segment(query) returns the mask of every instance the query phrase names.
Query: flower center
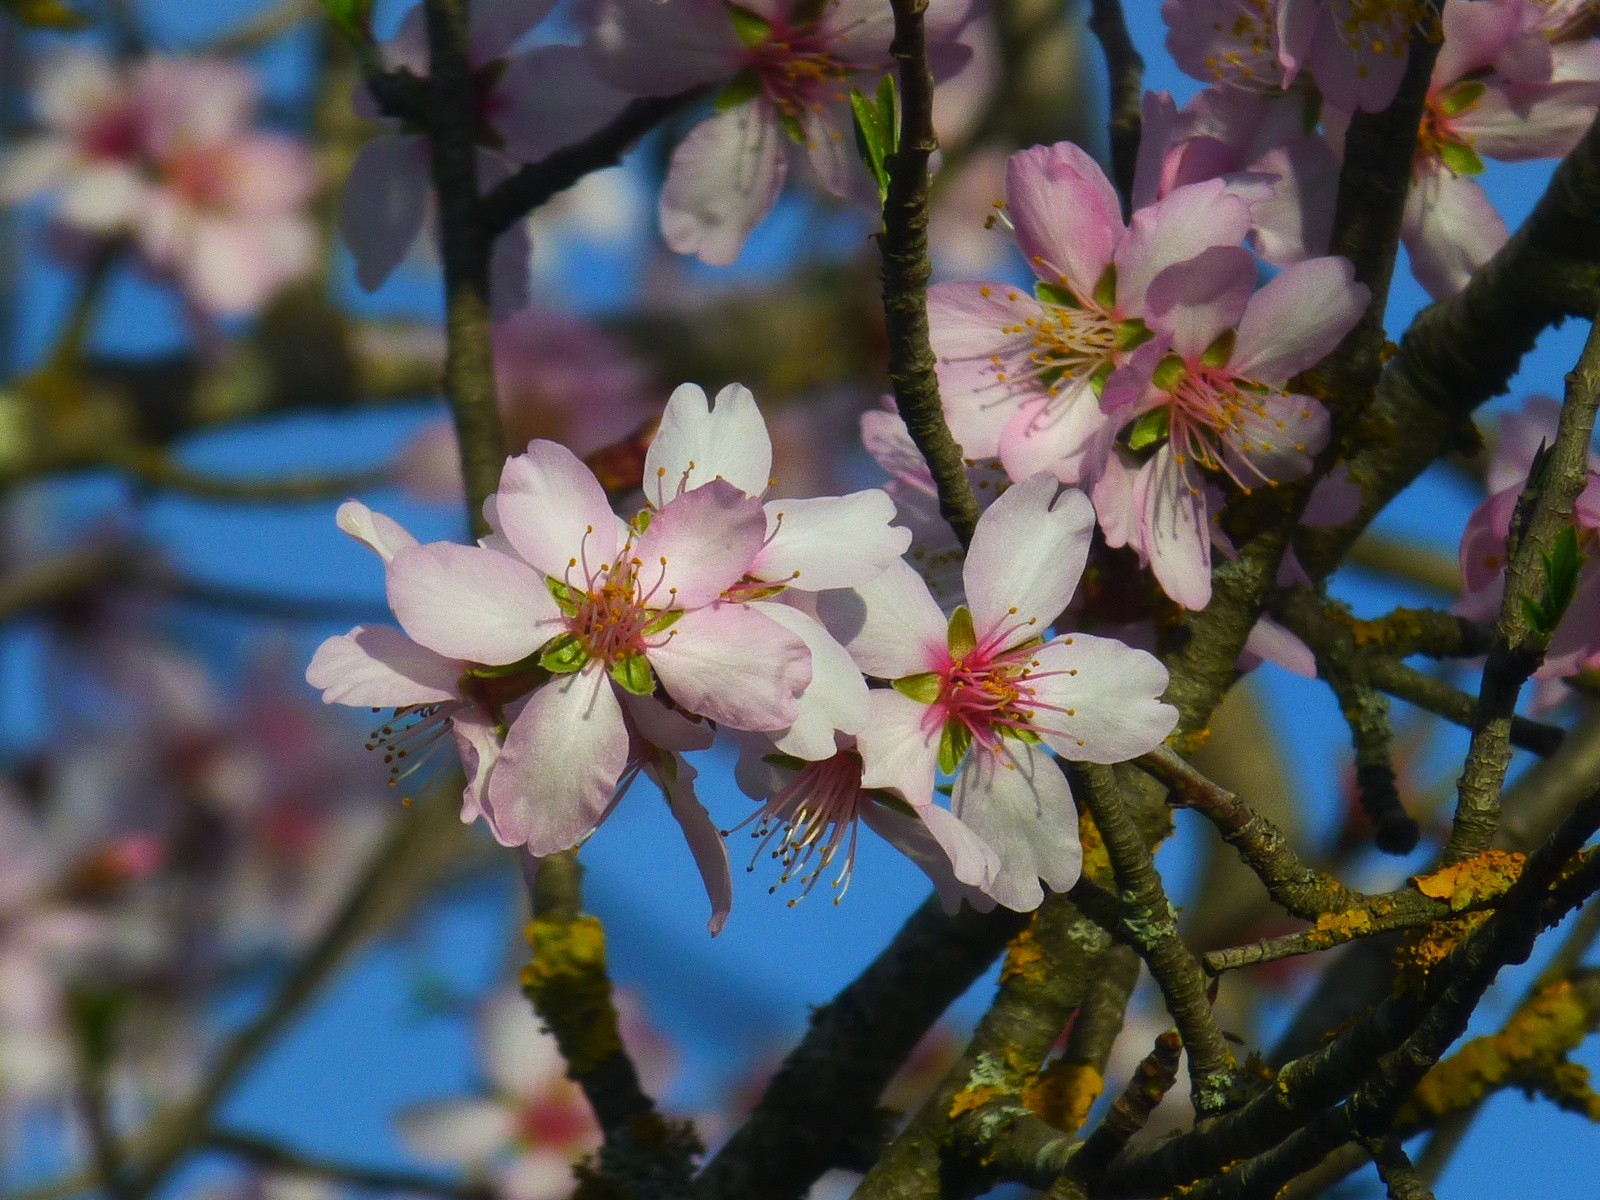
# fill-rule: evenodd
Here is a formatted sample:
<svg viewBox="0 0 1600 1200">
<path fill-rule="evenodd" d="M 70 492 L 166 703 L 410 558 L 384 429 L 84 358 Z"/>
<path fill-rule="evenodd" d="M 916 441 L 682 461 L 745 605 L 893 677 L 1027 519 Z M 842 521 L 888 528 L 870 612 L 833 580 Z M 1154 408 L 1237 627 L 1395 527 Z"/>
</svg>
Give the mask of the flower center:
<svg viewBox="0 0 1600 1200">
<path fill-rule="evenodd" d="M 526 1146 L 547 1149 L 583 1148 L 593 1137 L 595 1123 L 581 1093 L 566 1080 L 561 1080 L 555 1094 L 527 1103 L 517 1114 L 517 1136 Z"/>
<path fill-rule="evenodd" d="M 1337 32 L 1356 58 L 1355 70 L 1358 77 L 1365 78 L 1370 74 L 1370 66 L 1363 60 L 1375 56 L 1403 57 L 1407 53 L 1413 29 L 1424 20 L 1431 20 L 1430 12 L 1423 0 L 1331 0 L 1329 7 Z"/>
<path fill-rule="evenodd" d="M 1206 56 L 1202 63 L 1214 82 L 1252 92 L 1276 91 L 1281 84 L 1283 73 L 1276 56 L 1276 28 L 1272 0 L 1237 0 L 1231 19 L 1220 13 L 1212 25 L 1212 30 L 1229 44 L 1229 48 Z"/>
</svg>

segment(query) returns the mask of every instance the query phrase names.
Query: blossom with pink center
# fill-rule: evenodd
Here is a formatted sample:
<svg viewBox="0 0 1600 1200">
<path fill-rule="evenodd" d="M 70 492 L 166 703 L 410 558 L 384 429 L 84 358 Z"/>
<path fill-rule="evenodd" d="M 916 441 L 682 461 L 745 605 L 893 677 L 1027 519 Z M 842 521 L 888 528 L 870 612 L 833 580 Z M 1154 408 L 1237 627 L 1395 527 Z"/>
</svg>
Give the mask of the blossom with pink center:
<svg viewBox="0 0 1600 1200">
<path fill-rule="evenodd" d="M 1209 604 L 1213 500 L 1203 472 L 1224 476 L 1244 491 L 1305 475 L 1329 435 L 1327 412 L 1317 400 L 1283 390 L 1287 380 L 1329 353 L 1361 316 L 1370 294 L 1344 258 L 1317 258 L 1293 264 L 1256 292 L 1256 263 L 1243 248 L 1214 248 L 1161 274 L 1150 287 L 1150 324 L 1159 336 L 1139 349 L 1107 385 L 1102 403 L 1122 432 L 1116 465 L 1095 488 L 1095 505 L 1110 545 L 1134 544 L 1168 595 L 1186 608 L 1199 609 Z"/>
<path fill-rule="evenodd" d="M 1236 246 L 1250 229 L 1250 209 L 1218 180 L 1181 187 L 1137 213 L 1125 228 L 1116 192 L 1096 163 L 1076 145 L 1063 143 L 1013 154 L 1006 175 L 1006 211 L 1020 247 L 1039 280 L 1032 295 L 1004 283 L 942 283 L 929 290 L 930 334 L 949 426 L 968 459 L 999 457 L 1010 477 L 1021 480 L 1043 469 L 1068 483 L 1093 482 L 1109 452 L 1113 429 L 1102 414 L 1099 393 L 1108 375 L 1150 334 L 1144 323 L 1147 287 L 1160 271 L 1214 246 Z"/>
<path fill-rule="evenodd" d="M 48 62 L 35 90 L 35 103 L 46 132 L 0 157 L 0 203 L 48 193 L 59 196 L 52 217 L 57 226 L 79 237 L 128 240 L 144 266 L 177 284 L 201 312 L 235 317 L 255 313 L 282 286 L 308 274 L 315 265 L 316 235 L 306 210 L 317 183 L 310 151 L 298 139 L 252 129 L 257 103 L 257 84 L 245 67 L 220 61 L 154 56 L 119 65 L 82 52 L 63 52 Z"/>
<path fill-rule="evenodd" d="M 550 14 L 556 0 L 476 0 L 470 11 L 469 46 L 478 116 L 477 174 L 480 191 L 486 191 L 509 176 L 520 164 L 537 160 L 596 131 L 620 111 L 627 97 L 596 78 L 578 47 L 548 44 L 515 54 L 512 47 Z M 353 255 L 359 284 L 369 292 L 380 286 L 412 249 L 432 215 L 431 150 L 429 138 L 397 121 L 386 121 L 389 130 L 365 143 L 350 169 L 341 206 L 341 227 Z M 497 320 L 527 302 L 530 247 L 526 226 L 518 223 L 499 236 L 491 253 L 491 299 Z M 431 69 L 424 9 L 419 4 L 406 15 L 395 38 L 380 48 L 385 65 L 426 79 Z M 379 118 L 378 107 L 363 84 L 357 95 L 357 107 L 368 117 Z"/>
<path fill-rule="evenodd" d="M 954 913 L 964 899 L 983 909 L 990 906 L 982 890 L 1000 868 L 993 850 L 947 811 L 934 805 L 912 806 L 890 792 L 863 787 L 863 761 L 855 738 L 841 737 L 833 755 L 814 761 L 776 752 L 763 738 L 743 737 L 735 776 L 745 793 L 763 803 L 760 809 L 728 832 L 735 833 L 751 825 L 752 852 L 748 869 L 754 873 L 758 860 L 766 856 L 776 863 L 780 876 L 768 889 L 772 894 L 792 884 L 799 892 L 786 902 L 793 908 L 827 873 L 835 904 L 842 902 L 854 875 L 858 822 L 866 825 L 913 861 L 933 882 L 947 911 Z M 887 689 L 871 692 L 871 704 L 876 709 L 893 696 Z"/>
<path fill-rule="evenodd" d="M 894 791 L 921 815 L 933 804 L 937 771 L 955 775 L 950 813 L 997 855 L 999 870 L 981 889 L 1003 906 L 1026 911 L 1042 901 L 1041 880 L 1058 891 L 1075 883 L 1081 863 L 1075 812 L 1067 780 L 1046 749 L 1070 760 L 1112 763 L 1131 758 L 1159 745 L 1175 724 L 1177 711 L 1157 699 L 1167 686 L 1167 671 L 1153 656 L 1108 639 L 1080 634 L 1049 636 L 1049 629 L 1075 593 L 1092 540 L 1094 513 L 1086 497 L 1042 473 L 1005 491 L 980 518 L 963 571 L 967 604 L 947 620 L 917 573 L 901 562 L 864 587 L 822 597 L 821 614 L 866 674 L 893 685 L 876 693 L 873 719 L 857 739 L 864 788 Z"/>
<path fill-rule="evenodd" d="M 568 1077 L 566 1064 L 553 1035 L 543 1026 L 527 999 L 515 990 L 496 993 L 482 1008 L 478 1022 L 478 1056 L 487 1086 L 487 1095 L 431 1103 L 406 1111 L 399 1120 L 401 1136 L 418 1155 L 492 1178 L 499 1200 L 566 1200 L 578 1187 L 574 1167 L 600 1148 L 601 1131 L 583 1090 Z M 672 1051 L 644 1019 L 632 994 L 618 991 L 619 1033 L 647 1091 L 657 1093 L 671 1081 Z"/>
<path fill-rule="evenodd" d="M 1498 618 L 1503 597 L 1507 539 L 1517 503 L 1540 447 L 1554 443 L 1560 414 L 1560 403 L 1548 397 L 1537 396 L 1529 398 L 1523 410 L 1501 418 L 1501 436 L 1490 464 L 1487 481 L 1490 494 L 1469 517 L 1459 552 L 1465 594 L 1455 611 L 1477 620 L 1492 621 Z M 1567 689 L 1555 682 L 1582 673 L 1600 670 L 1600 453 L 1590 450 L 1588 483 L 1573 506 L 1582 562 L 1576 590 L 1534 678 L 1540 682 L 1535 707 L 1548 710 L 1567 696 Z"/>
<path fill-rule="evenodd" d="M 587 15 L 587 47 L 600 74 L 615 87 L 640 95 L 663 95 L 723 82 L 714 114 L 694 127 L 674 152 L 660 201 L 661 229 L 671 249 L 719 265 L 733 262 L 748 236 L 776 201 L 787 173 L 786 142 L 802 147 L 826 190 L 843 198 L 870 192 L 870 183 L 855 151 L 848 97 L 853 86 L 871 94 L 891 65 L 892 14 L 881 0 L 752 0 L 738 5 L 718 0 L 592 0 Z M 958 66 L 970 52 L 954 40 L 969 16 L 971 0 L 931 0 L 925 16 L 930 55 L 939 69 Z"/>
<path fill-rule="evenodd" d="M 1483 0 L 1447 5 L 1443 13 L 1444 43 L 1432 72 L 1401 232 L 1417 278 L 1436 299 L 1454 294 L 1507 239 L 1506 226 L 1476 178 L 1485 170 L 1484 157 L 1513 161 L 1565 156 L 1588 129 L 1600 104 L 1600 58 L 1592 39 L 1562 40 L 1569 26 L 1551 7 L 1531 0 Z"/>
</svg>

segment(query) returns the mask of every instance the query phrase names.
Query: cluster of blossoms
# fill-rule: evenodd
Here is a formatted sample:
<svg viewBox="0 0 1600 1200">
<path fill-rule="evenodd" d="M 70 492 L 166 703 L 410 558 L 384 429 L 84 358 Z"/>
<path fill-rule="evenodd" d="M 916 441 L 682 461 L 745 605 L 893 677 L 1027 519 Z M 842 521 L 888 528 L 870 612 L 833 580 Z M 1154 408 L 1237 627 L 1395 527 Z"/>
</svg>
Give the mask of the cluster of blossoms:
<svg viewBox="0 0 1600 1200">
<path fill-rule="evenodd" d="M 640 773 L 659 784 L 700 865 L 719 929 L 732 900 L 724 840 L 694 792 L 696 770 L 684 757 L 727 729 L 741 745 L 740 783 L 764 804 L 752 818 L 760 847 L 782 862 L 782 878 L 808 890 L 832 869 L 834 887 L 848 886 L 858 820 L 880 831 L 933 877 L 948 901 L 1028 909 L 1077 879 L 1080 853 L 1069 785 L 1056 759 L 1119 762 L 1153 748 L 1171 731 L 1177 712 L 1159 701 L 1167 673 L 1152 656 L 1106 639 L 1049 632 L 1077 589 L 1095 523 L 1088 499 L 1042 474 L 1008 490 L 982 517 L 962 573 L 966 603 L 947 615 L 901 556 L 911 541 L 883 490 L 803 500 L 766 499 L 773 449 L 761 415 L 747 389 L 727 387 L 712 405 L 696 386 L 674 391 L 644 462 L 644 507 L 625 520 L 615 515 L 598 480 L 567 448 L 539 440 L 508 462 L 484 513 L 492 530 L 478 545 L 419 544 L 395 523 L 353 501 L 340 508 L 339 524 L 384 558 L 389 602 L 402 628 L 360 626 L 320 647 L 306 674 L 328 701 L 397 711 L 376 736 L 399 773 L 439 737 L 452 734 L 468 772 L 462 818 L 483 819 L 498 840 L 538 858 L 581 844 L 616 806 Z M 939 773 L 954 777 L 948 810 L 936 802 Z"/>
<path fill-rule="evenodd" d="M 1561 405 L 1547 396 L 1530 397 L 1521 411 L 1502 417 L 1499 440 L 1486 477 L 1489 496 L 1470 516 L 1460 548 L 1460 567 L 1466 594 L 1457 605 L 1457 612 L 1476 620 L 1492 622 L 1499 617 L 1504 589 L 1507 541 L 1516 506 L 1541 447 L 1554 444 Z M 1581 559 L 1576 589 L 1535 677 L 1538 683 L 1533 704 L 1537 710 L 1548 710 L 1567 698 L 1571 688 L 1561 681 L 1600 672 L 1600 455 L 1590 450 L 1588 483 L 1576 500 L 1573 513 Z"/>
<path fill-rule="evenodd" d="M 52 221 L 65 243 L 127 244 L 151 272 L 175 282 L 201 312 L 222 317 L 255 313 L 281 287 L 310 273 L 316 260 L 316 235 L 306 210 L 317 184 L 311 154 L 299 139 L 254 128 L 258 96 L 253 74 L 241 64 L 153 55 L 130 63 L 115 63 L 82 51 L 63 51 L 45 64 L 32 97 L 43 133 L 0 156 L 0 202 L 14 202 L 44 194 L 59 194 Z"/>
</svg>

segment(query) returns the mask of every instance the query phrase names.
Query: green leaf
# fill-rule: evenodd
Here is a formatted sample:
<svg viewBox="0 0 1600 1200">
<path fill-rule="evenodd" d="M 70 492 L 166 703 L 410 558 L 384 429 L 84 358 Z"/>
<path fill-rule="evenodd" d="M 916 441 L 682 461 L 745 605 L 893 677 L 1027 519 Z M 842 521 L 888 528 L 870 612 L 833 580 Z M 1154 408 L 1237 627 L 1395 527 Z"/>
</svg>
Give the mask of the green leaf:
<svg viewBox="0 0 1600 1200">
<path fill-rule="evenodd" d="M 370 25 L 373 0 L 319 0 L 329 17 L 336 27 L 351 41 L 361 45 L 369 44 L 372 39 Z"/>
<path fill-rule="evenodd" d="M 1163 406 L 1146 413 L 1137 419 L 1128 429 L 1126 436 L 1126 443 L 1130 451 L 1138 452 L 1166 439 L 1170 433 L 1170 408 Z"/>
<path fill-rule="evenodd" d="M 1045 303 L 1073 309 L 1081 309 L 1082 305 L 1075 295 L 1065 286 L 1041 281 L 1035 284 L 1034 290 L 1036 298 Z"/>
<path fill-rule="evenodd" d="M 1098 305 L 1103 309 L 1108 311 L 1112 310 L 1115 304 L 1117 285 L 1117 279 L 1116 268 L 1114 264 L 1108 264 L 1095 286 L 1093 296 Z"/>
<path fill-rule="evenodd" d="M 1105 385 L 1115 370 L 1116 364 L 1108 357 L 1095 371 L 1090 377 L 1090 385 L 1097 398 L 1102 394 Z"/>
<path fill-rule="evenodd" d="M 736 36 L 741 43 L 751 49 L 758 49 L 771 40 L 773 33 L 771 24 L 756 13 L 729 4 L 728 9 Z"/>
<path fill-rule="evenodd" d="M 1031 745 L 1037 745 L 1042 743 L 1042 739 L 1032 728 L 1025 726 L 1000 726 L 998 730 L 1002 737 L 1007 737 Z"/>
<path fill-rule="evenodd" d="M 946 774 L 954 774 L 972 743 L 972 734 L 966 725 L 957 721 L 951 721 L 946 724 L 941 734 L 939 749 L 939 770 Z"/>
<path fill-rule="evenodd" d="M 1231 358 L 1235 346 L 1236 334 L 1234 330 L 1226 329 L 1207 347 L 1202 356 L 1202 363 L 1207 366 L 1218 367 L 1226 365 Z"/>
<path fill-rule="evenodd" d="M 1461 81 L 1444 91 L 1438 98 L 1438 107 L 1447 117 L 1456 117 L 1473 107 L 1487 93 L 1487 85 L 1483 80 L 1469 79 Z"/>
<path fill-rule="evenodd" d="M 608 672 L 613 680 L 626 691 L 639 696 L 648 696 L 654 693 L 656 686 L 656 679 L 648 661 L 642 653 L 634 652 L 609 665 Z"/>
<path fill-rule="evenodd" d="M 1444 142 L 1440 145 L 1439 154 L 1440 158 L 1446 167 L 1458 176 L 1470 176 L 1483 173 L 1487 167 L 1484 161 L 1473 148 L 1464 144 L 1452 142 Z"/>
<path fill-rule="evenodd" d="M 1549 551 L 1542 555 L 1546 587 L 1545 609 L 1549 615 L 1552 629 L 1565 612 L 1575 594 L 1578 576 L 1583 560 L 1578 548 L 1578 537 L 1576 527 L 1569 525 L 1561 530 Z"/>
<path fill-rule="evenodd" d="M 959 661 L 975 649 L 977 642 L 973 621 L 969 610 L 964 606 L 960 606 L 955 609 L 950 619 L 947 632 L 947 644 L 951 657 Z"/>
<path fill-rule="evenodd" d="M 665 631 L 673 626 L 683 615 L 683 609 L 667 609 L 659 612 L 644 626 L 643 633 L 648 637 Z"/>
<path fill-rule="evenodd" d="M 1169 392 L 1174 389 L 1188 371 L 1186 365 L 1178 355 L 1169 354 L 1159 362 L 1152 375 L 1152 382 L 1158 389 Z"/>
<path fill-rule="evenodd" d="M 851 89 L 850 100 L 856 143 L 859 155 L 876 181 L 880 204 L 886 201 L 889 181 L 888 162 L 898 147 L 898 103 L 893 76 L 885 75 L 879 83 L 876 101 L 858 89 Z"/>
<path fill-rule="evenodd" d="M 64 31 L 83 29 L 90 23 L 83 15 L 57 0 L 0 0 L 0 7 L 22 25 L 32 28 L 40 28 Z"/>
<path fill-rule="evenodd" d="M 589 660 L 588 652 L 578 638 L 571 634 L 563 634 L 552 640 L 541 652 L 539 658 L 539 665 L 553 674 L 567 674 L 580 670 Z"/>
<path fill-rule="evenodd" d="M 718 114 L 749 102 L 757 97 L 761 92 L 760 75 L 751 68 L 739 71 L 724 85 L 715 98 L 714 109 Z"/>
<path fill-rule="evenodd" d="M 569 617 L 575 616 L 578 610 L 580 601 L 580 594 L 562 582 L 548 575 L 546 581 L 547 588 L 563 614 Z"/>
<path fill-rule="evenodd" d="M 900 678 L 891 682 L 891 687 L 898 692 L 924 705 L 931 704 L 938 699 L 941 689 L 941 678 L 937 672 L 926 672 Z"/>
<path fill-rule="evenodd" d="M 1543 605 L 1523 595 L 1520 599 L 1520 606 L 1525 621 L 1532 632 L 1542 637 L 1548 637 L 1553 631 L 1553 627 L 1548 623 Z"/>
<path fill-rule="evenodd" d="M 500 665 L 491 665 L 475 664 L 466 668 L 462 675 L 467 679 L 490 680 L 511 678 L 525 674 L 541 666 L 542 650 L 513 663 Z"/>
</svg>

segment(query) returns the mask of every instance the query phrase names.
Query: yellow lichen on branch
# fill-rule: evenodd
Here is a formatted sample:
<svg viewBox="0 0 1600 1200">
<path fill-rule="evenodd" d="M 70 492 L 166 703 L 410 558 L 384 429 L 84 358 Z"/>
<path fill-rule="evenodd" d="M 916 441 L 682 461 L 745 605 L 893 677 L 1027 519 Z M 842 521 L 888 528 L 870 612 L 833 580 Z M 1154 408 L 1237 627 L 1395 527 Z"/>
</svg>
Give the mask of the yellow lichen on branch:
<svg viewBox="0 0 1600 1200">
<path fill-rule="evenodd" d="M 537 918 L 528 924 L 526 935 L 534 954 L 521 974 L 521 986 L 557 1039 L 573 1073 L 584 1074 L 622 1049 L 606 966 L 605 935 L 599 920 L 582 914 L 575 919 Z"/>
<path fill-rule="evenodd" d="M 1031 923 L 1015 936 L 1009 944 L 998 982 L 1003 984 L 1015 979 L 1027 980 L 1031 972 L 1036 974 L 1039 966 L 1044 960 L 1044 953 L 1033 933 L 1033 926 Z"/>
<path fill-rule="evenodd" d="M 1104 1091 L 1105 1079 L 1092 1065 L 1058 1059 L 1050 1065 L 1034 1084 L 1023 1093 L 1023 1104 L 1045 1121 L 1067 1133 L 1074 1133 L 1084 1124 L 1094 1103 Z"/>
<path fill-rule="evenodd" d="M 1102 837 L 1089 812 L 1085 809 L 1079 812 L 1079 831 L 1082 854 L 1082 874 L 1084 878 L 1101 886 L 1111 886 L 1113 882 L 1111 862 Z"/>
<path fill-rule="evenodd" d="M 1488 850 L 1462 862 L 1444 867 L 1433 873 L 1412 878 L 1413 885 L 1426 896 L 1447 902 L 1453 912 L 1460 912 L 1503 895 L 1520 876 L 1525 860 L 1522 853 L 1494 850 Z"/>
<path fill-rule="evenodd" d="M 1433 1068 L 1423 1079 L 1400 1114 L 1400 1124 L 1430 1124 L 1448 1114 L 1469 1107 L 1499 1088 L 1514 1086 L 1544 1092 L 1559 1103 L 1600 1122 L 1600 1100 L 1589 1087 L 1589 1071 L 1564 1057 L 1581 1043 L 1600 1019 L 1600 1000 L 1594 989 L 1579 988 L 1570 980 L 1559 980 L 1539 990 L 1513 1014 L 1502 1031 L 1469 1041 L 1458 1052 Z"/>
</svg>

